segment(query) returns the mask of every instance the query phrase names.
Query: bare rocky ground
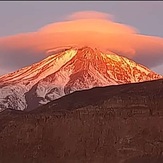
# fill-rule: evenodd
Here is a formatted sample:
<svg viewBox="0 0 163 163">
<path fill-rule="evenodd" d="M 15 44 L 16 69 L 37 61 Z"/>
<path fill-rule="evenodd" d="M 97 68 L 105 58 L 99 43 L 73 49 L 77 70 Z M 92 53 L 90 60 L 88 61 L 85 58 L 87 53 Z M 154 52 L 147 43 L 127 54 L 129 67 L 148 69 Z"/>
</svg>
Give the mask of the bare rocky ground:
<svg viewBox="0 0 163 163">
<path fill-rule="evenodd" d="M 22 112 L 10 110 L 6 110 L 0 113 L 0 163 L 163 163 L 163 80 L 159 80 L 134 84 L 130 84 L 100 88 L 76 92 L 49 103 L 48 104 L 29 112 Z"/>
</svg>

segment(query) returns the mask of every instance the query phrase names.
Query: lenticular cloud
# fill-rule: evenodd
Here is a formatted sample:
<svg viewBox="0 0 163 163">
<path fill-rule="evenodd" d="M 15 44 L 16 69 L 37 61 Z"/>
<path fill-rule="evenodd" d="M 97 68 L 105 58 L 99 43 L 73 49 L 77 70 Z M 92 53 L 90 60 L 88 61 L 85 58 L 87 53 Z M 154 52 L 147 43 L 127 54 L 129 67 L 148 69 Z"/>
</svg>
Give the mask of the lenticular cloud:
<svg viewBox="0 0 163 163">
<path fill-rule="evenodd" d="M 51 24 L 46 25 L 35 32 L 27 33 L 23 33 L 18 35 L 7 37 L 0 38 L 0 52 L 6 55 L 0 56 L 0 60 L 4 61 L 1 65 L 5 66 L 5 57 L 13 58 L 13 62 L 16 56 L 23 56 L 22 63 L 20 64 L 26 63 L 26 58 L 30 58 L 31 58 L 32 61 L 32 56 L 39 59 L 40 55 L 38 54 L 45 54 L 50 49 L 63 46 L 90 46 L 99 48 L 104 51 L 112 51 L 132 59 L 149 67 L 153 67 L 163 63 L 163 38 L 156 37 L 139 34 L 138 30 L 131 26 L 115 22 L 114 20 L 114 16 L 105 13 L 90 11 L 80 12 L 74 13 L 66 17 L 65 21 L 60 22 L 56 22 Z M 31 60 L 29 59 L 29 64 Z M 15 64 L 19 64 L 15 62 Z M 31 55 L 31 57 L 28 56 Z"/>
</svg>

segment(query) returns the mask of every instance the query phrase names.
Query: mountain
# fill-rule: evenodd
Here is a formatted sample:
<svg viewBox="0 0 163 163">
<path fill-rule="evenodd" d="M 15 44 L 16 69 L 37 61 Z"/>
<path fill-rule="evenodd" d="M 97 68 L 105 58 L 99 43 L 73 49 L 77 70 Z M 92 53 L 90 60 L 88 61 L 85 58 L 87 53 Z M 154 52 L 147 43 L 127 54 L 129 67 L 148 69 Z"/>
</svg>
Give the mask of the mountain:
<svg viewBox="0 0 163 163">
<path fill-rule="evenodd" d="M 149 81 L 139 83 L 125 84 L 102 87 L 97 87 L 87 90 L 77 91 L 50 102 L 47 104 L 39 107 L 31 112 L 32 113 L 40 113 L 66 110 L 71 111 L 82 108 L 90 108 L 91 106 L 95 107 L 97 106 L 102 109 L 102 108 L 109 109 L 116 109 L 120 112 L 119 108 L 122 108 L 122 112 L 125 108 L 126 110 L 125 115 L 129 111 L 133 111 L 138 109 L 143 110 L 147 113 L 153 114 L 157 115 L 160 110 L 163 114 L 163 100 L 162 102 L 163 96 L 163 79 L 159 79 L 157 80 Z M 152 107 L 152 112 L 151 110 Z"/>
<path fill-rule="evenodd" d="M 163 163 L 163 79 L 156 80 L 138 83 L 125 84 L 94 88 L 87 90 L 77 91 L 45 104 L 34 110 L 28 112 L 18 111 L 7 109 L 0 113 L 0 163 L 32 163 L 54 163 L 52 162 L 61 163 L 145 163 Z"/>
<path fill-rule="evenodd" d="M 162 76 L 158 75 L 142 65 L 138 64 L 131 60 L 113 53 L 112 52 L 102 53 L 99 49 L 95 48 L 85 47 L 80 48 L 76 48 L 66 47 L 68 48 L 52 49 L 49 51 L 54 55 L 51 55 L 40 62 L 36 63 L 32 65 L 21 69 L 15 72 L 0 77 L 0 107 L 1 111 L 7 108 L 10 108 L 18 110 L 30 110 L 48 102 L 75 91 L 80 90 L 87 89 L 99 86 L 118 85 L 118 84 L 139 82 L 161 78 Z"/>
</svg>

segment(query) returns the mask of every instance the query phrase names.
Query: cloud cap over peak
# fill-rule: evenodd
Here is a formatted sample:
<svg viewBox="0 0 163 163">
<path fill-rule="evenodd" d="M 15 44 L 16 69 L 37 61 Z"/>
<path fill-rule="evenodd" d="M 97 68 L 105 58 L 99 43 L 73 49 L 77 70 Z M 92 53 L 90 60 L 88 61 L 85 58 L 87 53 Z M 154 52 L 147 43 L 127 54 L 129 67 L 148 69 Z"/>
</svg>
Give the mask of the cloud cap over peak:
<svg viewBox="0 0 163 163">
<path fill-rule="evenodd" d="M 101 12 L 93 11 L 80 11 L 82 12 L 77 12 L 73 13 L 66 17 L 66 21 L 59 22 L 50 24 L 43 27 L 44 28 L 39 29 L 39 32 L 44 32 L 51 33 L 57 32 L 80 31 L 78 32 L 87 31 L 93 31 L 103 33 L 138 33 L 138 30 L 135 28 L 128 25 L 120 24 L 121 23 L 116 23 L 113 18 L 114 16 L 110 14 Z"/>
<path fill-rule="evenodd" d="M 87 11 L 85 12 L 78 12 L 71 15 L 67 17 L 66 21 L 58 22 L 47 25 L 39 29 L 35 32 L 21 34 L 13 36 L 0 38 L 0 51 L 2 55 L 0 57 L 0 66 L 6 67 L 12 65 L 18 68 L 23 67 L 23 63 L 25 65 L 31 64 L 35 61 L 42 59 L 48 50 L 56 47 L 65 46 L 72 46 L 76 45 L 81 46 L 91 46 L 99 48 L 102 50 L 109 50 L 132 59 L 144 65 L 149 67 L 153 67 L 163 63 L 163 38 L 143 35 L 138 33 L 138 30 L 131 26 L 113 21 L 113 19 L 110 19 L 111 15 L 103 13 L 91 11 Z M 21 58 L 21 63 L 18 63 L 16 58 Z M 12 60 L 11 65 L 8 59 Z"/>
</svg>

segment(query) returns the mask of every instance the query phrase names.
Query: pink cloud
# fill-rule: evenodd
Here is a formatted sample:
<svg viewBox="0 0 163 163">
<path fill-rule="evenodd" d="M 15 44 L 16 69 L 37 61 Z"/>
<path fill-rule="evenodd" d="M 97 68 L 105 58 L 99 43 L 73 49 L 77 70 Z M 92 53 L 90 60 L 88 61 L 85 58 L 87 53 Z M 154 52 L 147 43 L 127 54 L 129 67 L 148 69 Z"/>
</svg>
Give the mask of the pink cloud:
<svg viewBox="0 0 163 163">
<path fill-rule="evenodd" d="M 72 13 L 71 15 L 67 16 L 67 20 L 72 20 L 87 19 L 105 19 L 113 21 L 114 17 L 113 15 L 106 13 L 99 12 L 95 11 L 84 11 L 84 12 L 82 11 L 80 12 Z"/>
<path fill-rule="evenodd" d="M 127 57 L 135 60 L 147 66 L 155 66 L 163 63 L 163 38 L 156 37 L 143 35 L 139 34 L 137 29 L 128 25 L 118 23 L 112 20 L 112 16 L 104 13 L 95 12 L 91 11 L 87 12 L 81 12 L 75 13 L 67 17 L 68 20 L 61 22 L 53 23 L 45 26 L 35 32 L 16 35 L 14 36 L 0 38 L 0 51 L 6 51 L 6 53 L 15 54 L 13 50 L 19 50 L 19 53 L 22 48 L 22 56 L 23 54 L 23 50 L 30 51 L 30 53 L 37 54 L 44 52 L 46 55 L 46 51 L 53 48 L 61 46 L 91 46 L 99 48 L 105 51 L 110 50 L 118 53 Z"/>
</svg>

